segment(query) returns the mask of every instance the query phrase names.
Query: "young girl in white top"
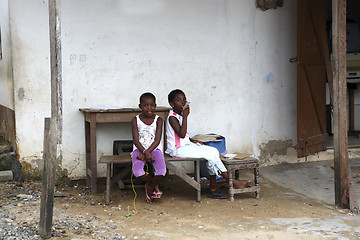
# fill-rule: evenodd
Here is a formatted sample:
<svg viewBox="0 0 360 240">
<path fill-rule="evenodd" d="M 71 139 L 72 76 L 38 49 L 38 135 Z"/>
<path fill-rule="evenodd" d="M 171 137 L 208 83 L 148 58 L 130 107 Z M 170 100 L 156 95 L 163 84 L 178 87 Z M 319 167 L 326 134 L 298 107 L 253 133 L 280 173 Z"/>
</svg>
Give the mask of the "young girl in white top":
<svg viewBox="0 0 360 240">
<path fill-rule="evenodd" d="M 216 183 L 216 175 L 222 175 L 228 182 L 228 175 L 227 170 L 221 160 L 217 149 L 213 147 L 205 145 L 200 141 L 191 139 L 187 131 L 187 121 L 190 110 L 189 106 L 184 107 L 186 103 L 186 97 L 183 91 L 179 89 L 176 89 L 169 93 L 168 100 L 172 108 L 167 119 L 167 128 L 166 132 L 167 138 L 167 148 L 166 153 L 174 157 L 184 157 L 203 158 L 207 159 L 207 169 L 210 175 L 210 192 L 214 193 L 219 186 Z M 234 186 L 236 188 L 242 188 L 247 187 L 250 181 L 246 180 L 233 180 Z"/>
<path fill-rule="evenodd" d="M 162 132 L 163 120 L 158 116 L 154 114 L 156 107 L 156 97 L 151 93 L 145 93 L 141 95 L 139 107 L 143 112 L 132 119 L 132 132 L 134 147 L 132 154 L 133 174 L 138 177 L 146 183 L 145 185 L 146 201 L 151 204 L 155 198 L 160 198 L 162 194 L 158 187 L 158 184 L 162 178 L 166 173 L 165 159 L 161 150 L 157 148 L 160 143 Z M 146 162 L 151 163 L 154 169 L 154 176 L 153 178 L 145 173 L 144 168 Z"/>
</svg>

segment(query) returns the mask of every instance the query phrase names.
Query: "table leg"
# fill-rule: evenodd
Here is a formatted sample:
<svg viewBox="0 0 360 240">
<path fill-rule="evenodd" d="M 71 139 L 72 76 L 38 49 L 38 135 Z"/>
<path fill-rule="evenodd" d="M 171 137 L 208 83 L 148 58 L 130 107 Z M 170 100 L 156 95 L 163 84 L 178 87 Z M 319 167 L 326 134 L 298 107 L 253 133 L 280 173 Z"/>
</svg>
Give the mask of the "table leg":
<svg viewBox="0 0 360 240">
<path fill-rule="evenodd" d="M 91 185 L 91 181 L 90 183 L 91 178 L 89 170 L 91 170 L 90 157 L 91 153 L 90 144 L 90 123 L 86 121 L 85 122 L 85 144 L 86 162 L 86 184 L 89 188 Z"/>
<path fill-rule="evenodd" d="M 195 178 L 196 182 L 200 183 L 199 184 L 199 188 L 197 190 L 197 201 L 200 202 L 201 200 L 201 189 L 200 172 L 200 161 L 195 161 L 194 165 L 195 173 Z"/>
<path fill-rule="evenodd" d="M 96 116 L 95 114 L 91 114 L 90 121 L 90 158 L 91 178 L 91 192 L 93 193 L 97 193 L 97 159 L 96 140 Z"/>
<path fill-rule="evenodd" d="M 233 202 L 234 200 L 234 193 L 233 180 L 233 176 L 232 169 L 228 169 L 229 183 L 229 189 L 230 201 Z"/>
<path fill-rule="evenodd" d="M 110 203 L 110 199 L 111 183 L 111 169 L 112 165 L 111 163 L 107 163 L 107 167 L 106 180 L 106 204 L 109 204 Z"/>
</svg>

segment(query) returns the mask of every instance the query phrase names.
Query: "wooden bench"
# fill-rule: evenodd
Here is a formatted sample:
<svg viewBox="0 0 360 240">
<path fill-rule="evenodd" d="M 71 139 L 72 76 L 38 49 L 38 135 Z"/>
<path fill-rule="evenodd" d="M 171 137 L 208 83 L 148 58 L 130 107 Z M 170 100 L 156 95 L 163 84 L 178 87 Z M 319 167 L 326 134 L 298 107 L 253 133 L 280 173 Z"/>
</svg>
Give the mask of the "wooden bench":
<svg viewBox="0 0 360 240">
<path fill-rule="evenodd" d="M 201 201 L 200 166 L 200 161 L 207 161 L 202 158 L 173 158 L 170 156 L 165 154 L 166 168 L 189 184 L 191 186 L 196 189 L 197 193 L 197 198 L 196 196 L 197 201 Z M 106 204 L 110 203 L 111 186 L 120 179 L 124 176 L 121 171 L 117 176 L 112 177 L 112 168 L 114 163 L 131 163 L 131 158 L 129 153 L 122 153 L 118 155 L 102 155 L 99 160 L 99 163 L 107 164 L 106 177 Z M 194 162 L 194 178 L 187 174 L 187 172 L 184 167 L 174 164 L 174 163 L 183 161 L 190 161 Z M 124 171 L 128 172 L 128 169 Z"/>
</svg>

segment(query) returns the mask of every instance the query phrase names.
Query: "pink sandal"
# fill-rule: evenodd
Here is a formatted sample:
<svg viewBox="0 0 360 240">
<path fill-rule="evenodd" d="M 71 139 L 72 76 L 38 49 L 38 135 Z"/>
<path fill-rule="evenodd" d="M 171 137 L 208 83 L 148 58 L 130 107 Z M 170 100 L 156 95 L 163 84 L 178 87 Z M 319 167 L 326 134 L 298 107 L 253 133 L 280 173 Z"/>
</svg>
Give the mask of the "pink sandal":
<svg viewBox="0 0 360 240">
<path fill-rule="evenodd" d="M 161 198 L 161 197 L 163 193 L 164 192 L 159 191 L 155 191 L 152 193 L 152 197 L 154 198 L 158 198 L 157 199 Z"/>
<path fill-rule="evenodd" d="M 154 201 L 153 197 L 149 196 L 147 190 L 147 184 L 145 184 L 145 189 L 146 197 L 146 201 L 151 204 L 151 203 L 155 202 Z"/>
</svg>

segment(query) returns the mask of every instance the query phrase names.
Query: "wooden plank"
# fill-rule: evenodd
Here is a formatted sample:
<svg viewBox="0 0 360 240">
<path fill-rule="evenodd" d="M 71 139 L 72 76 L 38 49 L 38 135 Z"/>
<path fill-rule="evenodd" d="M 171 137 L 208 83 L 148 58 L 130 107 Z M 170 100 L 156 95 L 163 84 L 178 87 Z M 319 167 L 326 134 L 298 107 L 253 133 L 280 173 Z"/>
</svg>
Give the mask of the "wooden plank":
<svg viewBox="0 0 360 240">
<path fill-rule="evenodd" d="M 127 113 L 123 113 L 121 114 L 115 113 L 109 113 L 93 114 L 96 115 L 96 122 L 99 123 L 120 122 L 131 122 L 132 119 L 140 113 L 137 112 L 131 112 Z"/>
<path fill-rule="evenodd" d="M 62 66 L 61 43 L 61 24 L 60 20 L 61 14 L 60 0 L 49 0 L 49 22 L 50 44 L 50 53 L 51 75 L 51 118 L 55 118 L 55 123 L 56 129 L 54 133 L 56 135 L 57 145 L 62 143 L 62 121 L 63 116 L 62 111 Z M 60 154 L 62 152 L 56 151 Z"/>
<path fill-rule="evenodd" d="M 204 158 L 174 158 L 170 156 L 166 155 L 164 156 L 166 161 L 176 162 L 187 161 L 206 161 L 206 159 Z"/>
<path fill-rule="evenodd" d="M 352 184 L 352 179 L 349 165 L 347 147 L 348 142 L 347 135 L 347 122 L 346 93 L 347 89 L 346 76 L 346 0 L 332 0 L 332 29 L 334 69 L 335 70 L 333 83 L 334 97 L 334 167 L 335 189 L 335 204 L 342 208 L 349 208 L 354 212 L 358 212 L 358 206 L 355 192 L 351 186 Z"/>
<path fill-rule="evenodd" d="M 51 132 L 50 128 L 51 128 L 50 118 L 45 118 L 44 137 L 44 146 L 43 153 L 44 165 L 42 179 L 41 201 L 40 208 L 40 212 L 39 233 L 42 238 L 47 238 L 51 237 L 51 232 L 52 226 L 54 197 L 55 179 L 54 180 L 56 166 L 55 161 L 55 156 L 54 152 L 56 148 L 56 145 L 53 139 L 51 139 L 50 132 Z"/>
<path fill-rule="evenodd" d="M 96 115 L 96 122 L 99 123 L 108 123 L 115 122 L 119 123 L 124 122 L 131 122 L 132 119 L 139 114 L 141 113 L 139 112 L 133 112 L 121 113 L 121 114 L 114 112 L 107 112 L 103 113 L 91 113 Z M 166 120 L 168 113 L 169 112 L 159 112 L 155 111 L 155 114 L 162 118 L 164 120 Z"/>
<path fill-rule="evenodd" d="M 132 112 L 136 112 L 141 113 L 142 110 L 136 107 L 126 107 L 122 108 L 85 108 L 81 108 L 78 110 L 84 113 L 101 113 L 112 112 L 121 113 Z M 170 107 L 158 106 L 157 105 L 155 112 L 168 112 L 172 109 Z"/>
<path fill-rule="evenodd" d="M 129 153 L 123 153 L 125 154 L 113 155 L 102 155 L 99 160 L 99 163 L 130 163 L 132 162 L 131 157 Z"/>
<path fill-rule="evenodd" d="M 62 142 L 62 124 L 63 120 L 62 116 L 62 68 L 61 41 L 60 0 L 49 0 L 49 23 L 50 45 L 51 84 L 51 119 L 45 119 L 44 146 L 43 153 L 44 165 L 42 181 L 41 207 L 40 212 L 39 234 L 43 238 L 50 238 L 51 236 L 53 211 L 53 204 L 55 181 L 55 174 L 56 166 L 61 162 L 62 158 L 61 146 Z"/>
</svg>

